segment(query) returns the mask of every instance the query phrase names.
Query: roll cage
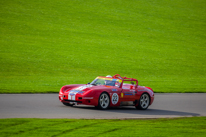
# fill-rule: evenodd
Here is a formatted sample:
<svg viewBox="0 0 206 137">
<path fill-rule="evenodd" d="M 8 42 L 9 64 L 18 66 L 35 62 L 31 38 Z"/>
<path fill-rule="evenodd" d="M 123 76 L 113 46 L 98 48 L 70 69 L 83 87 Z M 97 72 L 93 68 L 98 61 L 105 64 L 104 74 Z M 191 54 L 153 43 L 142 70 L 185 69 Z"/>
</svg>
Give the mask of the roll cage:
<svg viewBox="0 0 206 137">
<path fill-rule="evenodd" d="M 123 80 L 122 81 L 121 85 L 120 86 L 121 89 L 123 85 L 124 80 L 125 81 L 131 81 L 132 83 L 132 81 L 136 82 L 135 89 L 137 88 L 138 84 L 138 80 L 133 78 L 122 77 L 118 74 L 115 75 L 111 78 L 115 78 Z"/>
</svg>

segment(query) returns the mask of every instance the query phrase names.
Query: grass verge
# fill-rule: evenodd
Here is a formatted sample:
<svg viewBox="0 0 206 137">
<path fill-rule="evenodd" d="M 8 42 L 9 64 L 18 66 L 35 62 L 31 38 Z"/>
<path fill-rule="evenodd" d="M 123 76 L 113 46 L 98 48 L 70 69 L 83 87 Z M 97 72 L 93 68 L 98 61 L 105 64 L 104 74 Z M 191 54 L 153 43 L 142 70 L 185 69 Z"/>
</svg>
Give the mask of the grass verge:
<svg viewBox="0 0 206 137">
<path fill-rule="evenodd" d="M 188 118 L 158 119 L 142 119 L 120 120 L 116 119 L 106 120 L 96 120 L 92 119 L 88 120 L 84 119 L 0 119 L 0 131 L 1 137 L 14 136 L 22 136 L 20 137 L 29 136 L 46 136 L 50 137 L 69 136 L 132 136 L 130 137 L 139 136 L 158 136 L 162 137 L 169 136 L 181 136 L 194 137 L 192 136 L 204 137 L 206 133 L 206 117 L 192 117 Z"/>
</svg>

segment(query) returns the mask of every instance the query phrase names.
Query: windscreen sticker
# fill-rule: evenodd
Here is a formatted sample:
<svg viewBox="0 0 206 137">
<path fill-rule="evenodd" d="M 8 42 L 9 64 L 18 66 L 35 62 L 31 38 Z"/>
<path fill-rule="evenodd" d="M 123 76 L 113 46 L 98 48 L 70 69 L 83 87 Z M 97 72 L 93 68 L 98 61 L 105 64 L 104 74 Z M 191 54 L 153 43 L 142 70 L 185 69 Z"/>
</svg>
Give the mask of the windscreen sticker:
<svg viewBox="0 0 206 137">
<path fill-rule="evenodd" d="M 118 103 L 119 99 L 119 97 L 117 93 L 114 93 L 112 96 L 112 104 L 114 105 Z"/>
<path fill-rule="evenodd" d="M 117 79 L 115 79 L 107 77 L 108 78 L 100 77 L 95 78 L 97 79 L 101 79 L 105 80 L 116 81 L 121 83 L 122 81 L 123 80 Z"/>
</svg>

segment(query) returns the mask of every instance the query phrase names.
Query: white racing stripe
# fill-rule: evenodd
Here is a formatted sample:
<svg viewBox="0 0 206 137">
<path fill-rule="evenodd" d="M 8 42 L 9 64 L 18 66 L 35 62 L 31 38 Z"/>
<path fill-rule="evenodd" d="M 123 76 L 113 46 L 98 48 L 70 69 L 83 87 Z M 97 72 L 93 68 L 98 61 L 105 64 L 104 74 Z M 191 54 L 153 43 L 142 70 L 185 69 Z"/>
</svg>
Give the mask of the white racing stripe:
<svg viewBox="0 0 206 137">
<path fill-rule="evenodd" d="M 85 86 L 81 86 L 74 89 L 72 90 L 76 90 L 81 91 L 89 87 L 92 87 L 94 85 L 83 85 Z"/>
<path fill-rule="evenodd" d="M 74 90 L 70 91 L 70 93 L 68 95 L 68 100 L 75 100 L 76 94 L 80 91 L 75 91 Z"/>
<path fill-rule="evenodd" d="M 89 87 L 92 87 L 94 85 L 83 85 L 85 86 L 81 86 L 74 89 L 69 92 L 68 96 L 68 100 L 75 100 L 76 95 L 79 91 L 80 92 L 85 89 Z"/>
</svg>

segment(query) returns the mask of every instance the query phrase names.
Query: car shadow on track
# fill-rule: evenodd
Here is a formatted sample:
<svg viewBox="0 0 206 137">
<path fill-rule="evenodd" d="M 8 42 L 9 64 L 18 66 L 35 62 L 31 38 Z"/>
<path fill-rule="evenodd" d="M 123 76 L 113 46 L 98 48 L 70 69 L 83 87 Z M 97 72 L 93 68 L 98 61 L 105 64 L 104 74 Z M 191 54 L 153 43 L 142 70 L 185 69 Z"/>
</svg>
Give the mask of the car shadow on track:
<svg viewBox="0 0 206 137">
<path fill-rule="evenodd" d="M 117 113 L 134 114 L 139 115 L 143 115 L 152 116 L 150 115 L 157 116 L 161 116 L 159 115 L 166 116 L 200 116 L 200 114 L 196 113 L 189 112 L 185 112 L 169 110 L 165 110 L 149 108 L 146 110 L 138 110 L 134 107 L 113 107 L 109 108 L 106 110 L 101 110 L 92 106 L 73 106 L 74 108 L 79 109 L 83 109 L 99 111 L 110 112 Z"/>
</svg>

